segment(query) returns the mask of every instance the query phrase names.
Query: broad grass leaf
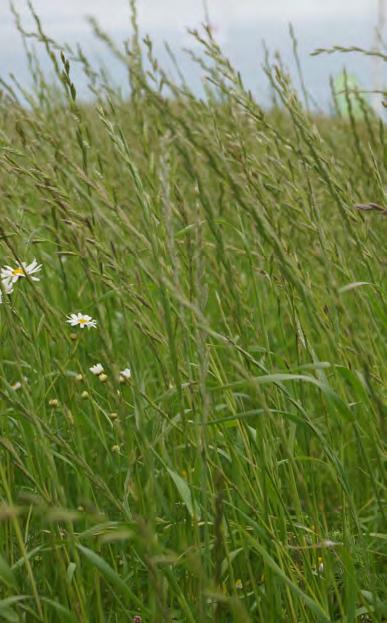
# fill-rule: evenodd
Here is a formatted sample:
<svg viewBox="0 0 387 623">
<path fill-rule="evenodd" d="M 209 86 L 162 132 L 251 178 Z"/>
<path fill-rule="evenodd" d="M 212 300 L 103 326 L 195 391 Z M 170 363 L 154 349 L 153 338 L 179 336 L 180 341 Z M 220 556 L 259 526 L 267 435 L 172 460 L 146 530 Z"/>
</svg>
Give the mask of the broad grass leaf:
<svg viewBox="0 0 387 623">
<path fill-rule="evenodd" d="M 65 607 L 57 602 L 51 599 L 45 597 L 41 597 L 42 601 L 48 604 L 53 607 L 56 611 L 58 615 L 58 620 L 64 623 L 78 623 L 79 619 L 75 617 L 75 615 Z"/>
<path fill-rule="evenodd" d="M 20 620 L 18 614 L 11 608 L 6 606 L 2 606 L 0 601 L 0 616 L 1 620 L 6 621 L 10 623 L 19 623 Z"/>
<path fill-rule="evenodd" d="M 315 620 L 321 623 L 330 623 L 331 619 L 318 603 L 310 597 L 296 584 L 289 578 L 287 576 L 266 550 L 261 545 L 251 538 L 249 538 L 255 548 L 260 554 L 264 561 L 277 576 L 280 579 L 289 587 L 291 591 L 297 595 L 305 604 L 315 616 Z"/>
<path fill-rule="evenodd" d="M 10 623 L 19 623 L 20 618 L 17 614 L 12 607 L 15 603 L 16 604 L 21 601 L 28 599 L 28 596 L 23 595 L 13 596 L 0 600 L 0 621 L 6 621 Z"/>
<path fill-rule="evenodd" d="M 4 558 L 0 555 L 0 581 L 1 581 L 5 584 L 10 587 L 16 585 L 16 581 L 12 570 L 7 563 Z"/>
<path fill-rule="evenodd" d="M 12 565 L 12 571 L 13 571 L 22 567 L 25 565 L 26 561 L 28 561 L 31 559 L 41 551 L 44 548 L 40 545 L 26 553 L 26 555 L 21 557 Z"/>
<path fill-rule="evenodd" d="M 197 519 L 199 516 L 199 510 L 198 505 L 194 502 L 192 494 L 187 482 L 178 474 L 170 468 L 167 468 L 169 474 L 174 482 L 179 494 L 189 513 L 192 518 L 196 517 Z"/>
<path fill-rule="evenodd" d="M 98 554 L 92 550 L 79 544 L 77 546 L 79 550 L 83 555 L 95 568 L 99 570 L 102 575 L 122 597 L 130 603 L 134 603 L 138 606 L 143 606 L 143 602 L 133 594 L 128 585 L 108 563 Z"/>
<path fill-rule="evenodd" d="M 374 286 L 374 284 L 370 282 L 353 282 L 339 288 L 338 290 L 339 294 L 341 294 L 366 285 Z"/>
</svg>

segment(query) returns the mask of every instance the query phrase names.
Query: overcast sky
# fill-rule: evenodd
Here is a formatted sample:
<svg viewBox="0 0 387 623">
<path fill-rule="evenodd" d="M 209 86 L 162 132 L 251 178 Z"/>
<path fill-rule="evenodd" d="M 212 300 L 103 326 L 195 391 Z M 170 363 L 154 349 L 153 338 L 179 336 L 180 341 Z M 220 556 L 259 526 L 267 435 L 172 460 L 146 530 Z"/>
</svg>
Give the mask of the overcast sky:
<svg viewBox="0 0 387 623">
<path fill-rule="evenodd" d="M 221 23 L 226 27 L 236 23 L 245 23 L 261 19 L 277 19 L 281 21 L 298 20 L 302 18 L 317 20 L 329 17 L 369 17 L 373 12 L 376 16 L 378 0 L 206 0 L 211 20 Z M 34 0 L 33 4 L 39 14 L 50 27 L 55 27 L 56 32 L 79 29 L 82 16 L 92 14 L 111 30 L 121 29 L 128 17 L 128 0 Z M 142 27 L 152 29 L 169 29 L 198 24 L 202 20 L 204 0 L 137 0 L 139 19 Z M 16 0 L 15 4 L 22 15 L 27 16 L 26 0 Z M 1 0 L 7 14 L 7 1 Z M 2 19 L 2 30 L 7 27 Z"/>
<path fill-rule="evenodd" d="M 261 42 L 264 38 L 270 50 L 279 50 L 284 59 L 292 64 L 291 45 L 288 32 L 288 23 L 292 21 L 298 37 L 300 53 L 305 69 L 306 79 L 317 89 L 329 96 L 327 83 L 330 74 L 345 62 L 351 70 L 356 72 L 364 83 L 371 80 L 372 70 L 369 59 L 342 57 L 310 58 L 310 52 L 317 47 L 329 47 L 335 44 L 371 47 L 377 15 L 378 0 L 207 0 L 209 16 L 217 38 L 224 47 L 227 54 L 242 72 L 250 86 L 258 81 L 259 55 L 262 51 Z M 93 42 L 85 16 L 92 15 L 119 42 L 126 38 L 130 32 L 129 0 L 31 0 L 47 34 L 62 43 L 79 41 L 88 53 L 106 62 L 108 55 L 104 50 Z M 163 56 L 162 41 L 167 40 L 176 50 L 188 43 L 187 27 L 199 27 L 204 20 L 204 0 L 137 0 L 140 27 L 143 34 L 149 33 L 155 42 L 155 49 Z M 22 81 L 26 78 L 23 52 L 8 5 L 8 0 L 0 0 L 0 75 L 5 77 L 12 72 Z M 26 0 L 13 0 L 27 29 L 32 25 Z M 121 71 L 110 64 L 112 73 Z"/>
</svg>

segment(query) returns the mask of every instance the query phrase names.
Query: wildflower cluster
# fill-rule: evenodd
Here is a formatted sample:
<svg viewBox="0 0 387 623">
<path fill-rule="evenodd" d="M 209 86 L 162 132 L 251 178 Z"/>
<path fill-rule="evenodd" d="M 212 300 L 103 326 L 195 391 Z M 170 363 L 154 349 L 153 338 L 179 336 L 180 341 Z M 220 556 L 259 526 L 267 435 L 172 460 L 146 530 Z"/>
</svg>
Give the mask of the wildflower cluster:
<svg viewBox="0 0 387 623">
<path fill-rule="evenodd" d="M 105 372 L 103 365 L 101 363 L 97 363 L 89 368 L 89 369 L 92 374 L 98 377 L 100 381 L 105 382 L 108 378 Z M 123 370 L 119 372 L 119 383 L 123 383 L 130 380 L 131 376 L 131 369 L 128 367 Z"/>
<path fill-rule="evenodd" d="M 35 258 L 31 263 L 23 262 L 17 262 L 15 266 L 4 265 L 0 270 L 0 305 L 3 301 L 3 294 L 11 295 L 14 290 L 15 285 L 19 280 L 19 279 L 27 277 L 34 281 L 38 281 L 41 279 L 35 275 L 41 270 L 42 266 Z M 72 327 L 79 326 L 81 329 L 86 328 L 96 328 L 97 324 L 97 321 L 87 314 L 79 313 L 72 313 L 67 316 L 67 321 Z"/>
<path fill-rule="evenodd" d="M 0 278 L 1 282 L 0 293 L 0 303 L 3 303 L 3 293 L 9 295 L 13 292 L 15 284 L 23 277 L 28 277 L 34 281 L 39 281 L 39 277 L 35 275 L 41 270 L 41 266 L 35 258 L 30 264 L 23 262 L 17 262 L 16 266 L 12 267 L 7 265 L 0 269 Z"/>
<path fill-rule="evenodd" d="M 8 295 L 12 294 L 15 285 L 22 277 L 27 277 L 34 281 L 40 281 L 36 274 L 41 271 L 42 266 L 35 258 L 31 263 L 23 262 L 17 262 L 16 266 L 5 265 L 0 270 L 0 303 L 3 303 L 3 293 Z M 97 321 L 88 315 L 80 312 L 67 314 L 66 321 L 72 327 L 79 326 L 80 329 L 89 328 L 97 328 Z M 108 378 L 101 363 L 97 363 L 89 368 L 92 374 L 96 375 L 101 382 L 106 382 Z M 119 383 L 127 382 L 131 377 L 131 371 L 128 367 L 119 372 Z M 20 380 L 11 387 L 16 391 L 21 388 L 21 383 Z M 82 375 L 78 375 L 77 380 L 82 380 Z"/>
</svg>

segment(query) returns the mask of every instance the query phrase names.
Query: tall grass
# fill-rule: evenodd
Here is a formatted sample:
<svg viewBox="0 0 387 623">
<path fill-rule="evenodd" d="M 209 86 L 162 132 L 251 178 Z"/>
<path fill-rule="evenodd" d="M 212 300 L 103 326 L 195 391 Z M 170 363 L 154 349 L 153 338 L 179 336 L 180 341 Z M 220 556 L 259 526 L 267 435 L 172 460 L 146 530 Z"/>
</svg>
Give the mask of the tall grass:
<svg viewBox="0 0 387 623">
<path fill-rule="evenodd" d="M 195 97 L 186 81 L 176 85 L 157 63 L 149 38 L 141 42 L 133 3 L 132 38 L 121 52 L 96 23 L 95 33 L 127 67 L 132 96 L 126 100 L 110 82 L 108 74 L 93 67 L 80 49 L 62 48 L 45 35 L 36 14 L 34 32 L 26 33 L 16 12 L 17 29 L 22 33 L 34 86 L 27 93 L 15 79 L 3 83 L 0 104 L 0 233 L 2 266 L 37 258 L 42 265 L 39 282 L 21 277 L 0 308 L 1 363 L 0 414 L 0 619 L 12 622 L 125 622 L 140 614 L 143 622 L 327 622 L 385 621 L 385 472 L 383 468 L 383 405 L 386 393 L 385 213 L 384 126 L 363 101 L 363 119 L 353 116 L 349 94 L 349 119 L 318 117 L 306 112 L 282 66 L 264 66 L 278 106 L 267 112 L 256 102 L 207 30 L 194 34 L 204 53 L 192 58 L 201 65 L 206 82 L 206 98 Z M 88 105 L 79 102 L 71 74 L 76 64 L 83 68 L 96 102 Z M 32 51 L 37 41 L 47 49 L 57 84 L 47 83 Z M 97 330 L 68 326 L 65 315 L 81 311 L 97 319 Z M 91 374 L 89 367 L 101 362 L 107 378 Z M 119 375 L 128 365 L 133 373 L 129 381 Z"/>
</svg>

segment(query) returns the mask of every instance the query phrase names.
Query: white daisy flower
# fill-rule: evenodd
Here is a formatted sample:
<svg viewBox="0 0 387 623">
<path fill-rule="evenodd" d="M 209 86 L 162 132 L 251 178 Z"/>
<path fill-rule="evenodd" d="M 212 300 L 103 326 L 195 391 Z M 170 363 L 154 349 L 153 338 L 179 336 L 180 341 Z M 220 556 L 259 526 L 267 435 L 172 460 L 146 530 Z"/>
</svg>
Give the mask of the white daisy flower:
<svg viewBox="0 0 387 623">
<path fill-rule="evenodd" d="M 89 368 L 89 369 L 92 373 L 93 374 L 97 376 L 101 375 L 104 371 L 104 369 L 101 363 L 97 363 Z"/>
<path fill-rule="evenodd" d="M 2 281 L 0 289 L 0 305 L 3 301 L 3 293 L 7 294 L 11 294 L 13 291 L 13 284 L 7 281 L 3 280 Z"/>
<path fill-rule="evenodd" d="M 120 379 L 124 380 L 122 381 L 129 380 L 131 377 L 131 369 L 129 368 L 125 368 L 124 370 L 120 371 Z"/>
<path fill-rule="evenodd" d="M 78 326 L 81 328 L 96 328 L 98 322 L 90 316 L 86 314 L 78 313 L 72 313 L 67 316 L 66 322 L 73 326 Z"/>
<path fill-rule="evenodd" d="M 41 264 L 40 266 L 35 258 L 29 265 L 25 262 L 19 262 L 16 267 L 6 266 L 1 269 L 0 273 L 0 277 L 4 283 L 11 285 L 17 282 L 20 278 L 28 276 L 35 281 L 39 281 L 39 277 L 36 276 L 36 273 L 40 271 L 42 267 Z"/>
<path fill-rule="evenodd" d="M 14 391 L 17 391 L 21 389 L 23 385 L 24 384 L 28 383 L 28 378 L 25 376 L 23 376 L 21 380 L 22 381 L 17 381 L 11 385 L 11 389 Z"/>
</svg>

